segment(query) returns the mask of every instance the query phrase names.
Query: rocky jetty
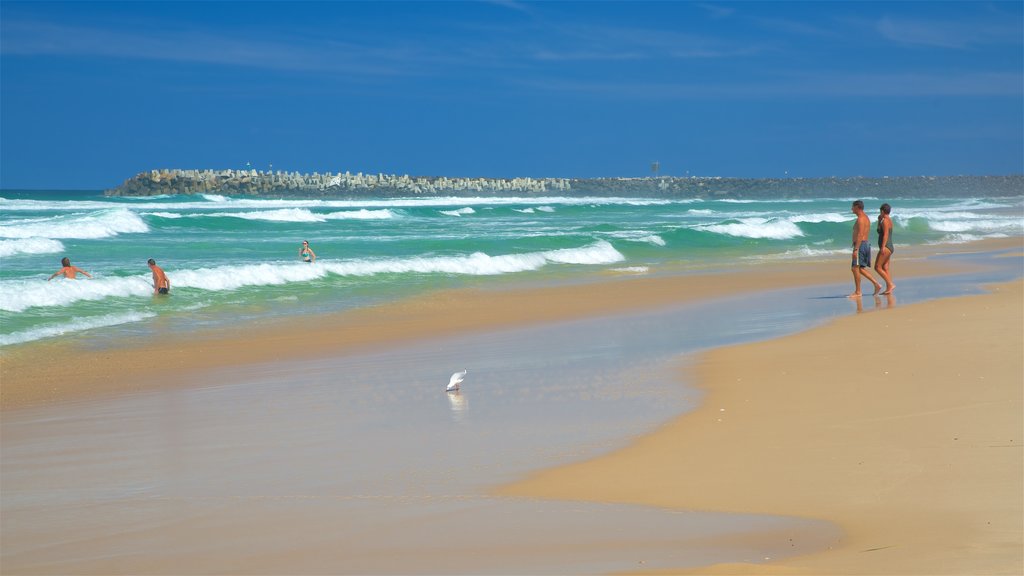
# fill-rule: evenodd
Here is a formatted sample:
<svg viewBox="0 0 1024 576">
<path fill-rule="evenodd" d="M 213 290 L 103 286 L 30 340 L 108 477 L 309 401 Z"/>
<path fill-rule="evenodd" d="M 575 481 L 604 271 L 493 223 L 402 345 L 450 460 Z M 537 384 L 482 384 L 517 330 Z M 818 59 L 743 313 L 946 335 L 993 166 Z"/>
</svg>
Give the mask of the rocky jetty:
<svg viewBox="0 0 1024 576">
<path fill-rule="evenodd" d="M 105 193 L 111 196 L 148 196 L 166 194 L 211 194 L 264 197 L 347 198 L 441 196 L 520 196 L 529 197 L 558 195 L 678 198 L 804 198 L 845 196 L 854 197 L 936 197 L 989 195 L 995 197 L 1019 196 L 1024 194 L 1024 176 L 950 176 L 818 178 L 747 179 L 714 177 L 583 178 L 510 178 L 411 177 L 407 175 L 332 173 L 267 172 L 252 170 L 190 170 L 164 169 L 140 173 Z"/>
<path fill-rule="evenodd" d="M 116 188 L 105 191 L 110 196 L 144 196 L 160 194 L 195 194 L 212 193 L 228 195 L 263 196 L 299 196 L 322 197 L 349 196 L 413 196 L 507 194 L 541 195 L 563 193 L 571 188 L 567 179 L 545 178 L 541 179 L 529 178 L 498 179 L 480 178 L 414 177 L 407 175 L 332 173 L 303 174 L 292 172 L 267 172 L 252 170 L 152 170 L 132 177 Z"/>
</svg>

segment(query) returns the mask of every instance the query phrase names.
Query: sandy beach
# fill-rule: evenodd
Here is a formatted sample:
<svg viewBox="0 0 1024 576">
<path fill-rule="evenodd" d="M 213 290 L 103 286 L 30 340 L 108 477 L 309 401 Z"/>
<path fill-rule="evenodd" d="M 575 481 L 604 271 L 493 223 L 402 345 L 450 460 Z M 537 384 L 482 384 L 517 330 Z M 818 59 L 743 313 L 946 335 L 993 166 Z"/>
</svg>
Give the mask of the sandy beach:
<svg viewBox="0 0 1024 576">
<path fill-rule="evenodd" d="M 1019 574 L 1024 570 L 1022 544 L 1022 452 L 1024 349 L 1022 338 L 1022 282 L 992 286 L 991 294 L 928 302 L 871 315 L 844 317 L 825 327 L 776 340 L 715 350 L 700 359 L 697 378 L 707 392 L 701 408 L 615 454 L 541 473 L 499 491 L 502 495 L 638 503 L 686 509 L 739 511 L 827 518 L 841 526 L 846 535 L 829 551 L 775 563 L 713 566 L 688 572 L 700 574 Z"/>
<path fill-rule="evenodd" d="M 806 528 L 788 528 L 794 556 L 777 563 L 767 558 L 690 570 L 699 574 L 1017 574 L 1022 570 L 1022 399 L 1022 284 L 1019 280 L 989 287 L 990 293 L 899 305 L 865 296 L 863 314 L 847 313 L 827 325 L 769 341 L 710 350 L 677 375 L 681 381 L 696 382 L 704 392 L 698 408 L 606 455 L 529 474 L 523 480 L 494 488 L 487 496 L 510 502 L 562 500 L 670 509 L 793 517 L 834 524 L 841 535 L 815 541 Z M 94 402 L 132 392 L 186 388 L 222 371 L 241 370 L 261 362 L 336 357 L 447 336 L 483 334 L 501 329 L 645 310 L 731 295 L 756 294 L 791 286 L 795 278 L 856 311 L 843 297 L 849 290 L 849 274 L 841 264 L 818 262 L 788 265 L 784 271 L 758 267 L 715 274 L 611 279 L 597 283 L 508 290 L 445 292 L 362 311 L 246 328 L 245 333 L 223 331 L 101 349 L 78 345 L 37 345 L 5 352 L 2 368 L 2 408 L 7 415 L 89 399 Z M 900 259 L 897 278 L 936 277 L 972 269 L 962 261 L 924 259 L 928 255 L 997 250 L 1015 266 L 1021 260 L 1019 238 L 962 246 L 920 248 Z M 204 564 L 223 571 L 275 573 L 306 555 L 231 561 L 222 557 L 193 558 L 181 569 L 200 573 Z M 494 556 L 543 553 L 546 544 L 517 540 L 511 528 Z M 601 558 L 600 544 L 584 543 L 573 549 L 576 556 Z M 330 526 L 332 515 L 307 509 L 309 525 Z M 72 564 L 39 564 L 39 572 L 66 572 Z M 261 503 L 237 509 L 258 522 Z M 707 534 L 708 548 L 737 538 Z M 413 571 L 419 568 L 412 555 L 394 565 Z M 117 564 L 93 564 L 92 574 L 116 568 Z M 285 537 L 287 530 L 271 530 L 261 538 Z M 200 536 L 207 527 L 200 525 L 188 529 Z"/>
</svg>

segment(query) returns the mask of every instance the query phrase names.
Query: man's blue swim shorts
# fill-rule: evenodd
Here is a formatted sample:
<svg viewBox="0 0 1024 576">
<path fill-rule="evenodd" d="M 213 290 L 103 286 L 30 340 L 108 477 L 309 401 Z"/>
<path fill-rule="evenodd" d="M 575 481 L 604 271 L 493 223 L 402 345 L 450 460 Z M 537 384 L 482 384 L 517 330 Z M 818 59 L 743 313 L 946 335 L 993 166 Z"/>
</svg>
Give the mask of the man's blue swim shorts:
<svg viewBox="0 0 1024 576">
<path fill-rule="evenodd" d="M 869 267 L 871 260 L 871 247 L 869 241 L 864 241 L 860 243 L 858 250 L 858 256 L 856 259 L 852 259 L 851 263 L 851 267 L 856 267 L 858 266 L 862 268 Z"/>
</svg>

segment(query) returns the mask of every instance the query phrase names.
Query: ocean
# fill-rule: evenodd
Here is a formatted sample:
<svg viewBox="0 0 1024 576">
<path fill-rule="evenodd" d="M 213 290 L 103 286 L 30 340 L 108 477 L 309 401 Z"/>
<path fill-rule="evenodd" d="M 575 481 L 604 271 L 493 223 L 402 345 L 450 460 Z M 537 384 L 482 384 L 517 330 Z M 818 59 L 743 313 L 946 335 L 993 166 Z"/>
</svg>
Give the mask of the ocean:
<svg viewBox="0 0 1024 576">
<path fill-rule="evenodd" d="M 5 347 L 60 338 L 85 338 L 99 346 L 110 339 L 149 335 L 158 330 L 188 331 L 281 317 L 312 315 L 371 305 L 439 289 L 584 281 L 616 275 L 687 274 L 767 261 L 835 260 L 842 269 L 852 223 L 849 189 L 843 195 L 778 199 L 727 198 L 679 199 L 639 190 L 626 197 L 445 197 L 334 199 L 258 198 L 211 194 L 143 197 L 106 197 L 99 191 L 0 191 L 0 344 Z M 1024 192 L 1007 197 L 1004 188 L 971 187 L 952 195 L 945 188 L 928 198 L 927 179 L 922 179 L 911 197 L 874 198 L 870 179 L 864 184 L 866 211 L 874 218 L 882 201 L 891 204 L 898 258 L 900 247 L 1024 235 Z M 153 257 L 172 280 L 172 296 L 153 298 L 148 259 Z M 65 255 L 94 278 L 47 280 Z M 302 262 L 298 250 L 307 239 L 318 257 L 314 264 Z"/>
</svg>

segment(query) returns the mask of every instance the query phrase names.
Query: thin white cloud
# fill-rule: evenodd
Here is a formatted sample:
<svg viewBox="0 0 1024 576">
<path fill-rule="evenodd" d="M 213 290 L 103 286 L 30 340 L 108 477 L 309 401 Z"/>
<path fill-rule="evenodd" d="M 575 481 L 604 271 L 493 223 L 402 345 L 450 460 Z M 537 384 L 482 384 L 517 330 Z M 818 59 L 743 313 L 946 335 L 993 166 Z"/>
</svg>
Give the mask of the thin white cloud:
<svg viewBox="0 0 1024 576">
<path fill-rule="evenodd" d="M 615 61 L 636 60 L 647 59 L 647 54 L 637 51 L 621 51 L 617 52 L 609 50 L 598 51 L 576 50 L 567 49 L 565 50 L 556 50 L 545 48 L 540 48 L 530 53 L 534 60 L 557 62 L 586 61 Z"/>
<path fill-rule="evenodd" d="M 718 19 L 724 19 L 733 16 L 736 12 L 735 8 L 723 6 L 722 5 L 707 3 L 696 3 L 695 5 L 708 13 L 711 18 Z"/>
<path fill-rule="evenodd" d="M 874 24 L 874 29 L 883 37 L 896 43 L 955 49 L 962 49 L 975 46 L 1013 42 L 1020 45 L 1022 38 L 1022 28 L 1019 22 L 967 21 L 932 21 L 884 16 Z"/>
<path fill-rule="evenodd" d="M 526 3 L 514 0 L 482 0 L 484 3 L 489 4 L 528 14 L 533 14 L 534 10 Z"/>
<path fill-rule="evenodd" d="M 750 55 L 762 51 L 763 47 L 757 44 L 744 42 L 737 43 L 714 37 L 653 28 L 599 26 L 573 23 L 552 26 L 551 33 L 539 35 L 548 39 L 546 45 L 532 53 L 534 57 L 544 60 L 588 60 L 695 59 L 725 58 Z"/>
<path fill-rule="evenodd" d="M 232 37 L 194 30 L 150 30 L 135 32 L 31 21 L 8 21 L 3 23 L 3 36 L 0 49 L 4 55 L 98 57 L 184 62 L 285 70 L 332 70 L 371 75 L 389 75 L 404 70 L 403 55 L 392 49 L 379 49 L 333 41 L 312 41 L 290 42 Z"/>
<path fill-rule="evenodd" d="M 821 73 L 779 74 L 769 77 L 732 82 L 701 79 L 671 82 L 639 82 L 621 83 L 602 81 L 570 80 L 557 80 L 534 81 L 527 79 L 515 79 L 516 83 L 537 91 L 547 91 L 588 95 L 598 98 L 650 100 L 678 99 L 693 100 L 724 98 L 744 99 L 803 98 L 911 98 L 934 97 L 1019 97 L 1024 95 L 1024 75 L 1017 72 L 913 73 L 842 73 L 830 71 Z"/>
</svg>

